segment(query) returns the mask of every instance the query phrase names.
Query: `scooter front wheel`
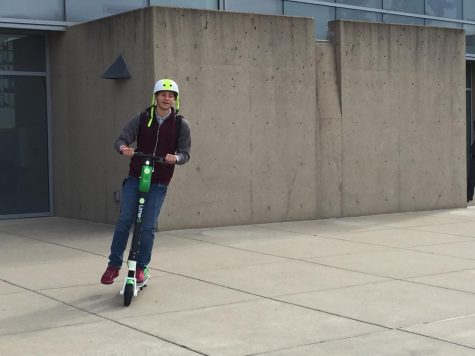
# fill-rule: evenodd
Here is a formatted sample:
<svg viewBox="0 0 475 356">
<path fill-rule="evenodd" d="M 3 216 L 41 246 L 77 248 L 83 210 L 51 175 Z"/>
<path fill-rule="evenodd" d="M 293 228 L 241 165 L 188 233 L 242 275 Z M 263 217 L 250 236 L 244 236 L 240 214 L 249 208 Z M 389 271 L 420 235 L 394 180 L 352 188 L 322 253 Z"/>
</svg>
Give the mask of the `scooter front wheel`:
<svg viewBox="0 0 475 356">
<path fill-rule="evenodd" d="M 134 285 L 132 284 L 126 284 L 125 286 L 123 296 L 124 294 L 124 304 L 125 306 L 129 306 L 132 300 L 132 298 L 134 295 Z"/>
</svg>

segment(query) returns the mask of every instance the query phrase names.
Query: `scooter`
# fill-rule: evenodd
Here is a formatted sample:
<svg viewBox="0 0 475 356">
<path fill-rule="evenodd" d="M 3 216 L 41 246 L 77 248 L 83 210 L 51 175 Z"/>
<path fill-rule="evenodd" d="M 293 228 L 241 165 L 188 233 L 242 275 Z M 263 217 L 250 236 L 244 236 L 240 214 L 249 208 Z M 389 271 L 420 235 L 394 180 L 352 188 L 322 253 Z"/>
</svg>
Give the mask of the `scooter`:
<svg viewBox="0 0 475 356">
<path fill-rule="evenodd" d="M 139 195 L 137 211 L 131 246 L 127 262 L 128 268 L 128 274 L 124 281 L 120 294 L 124 296 L 124 305 L 129 306 L 133 297 L 137 296 L 139 291 L 146 287 L 150 276 L 145 276 L 143 283 L 137 283 L 136 276 L 137 259 L 139 251 L 141 233 L 142 229 L 142 219 L 143 211 L 147 195 L 150 189 L 151 180 L 154 169 L 152 162 L 161 163 L 165 163 L 165 158 L 136 152 L 134 156 L 145 159 L 141 169 L 141 173 L 139 181 Z"/>
</svg>

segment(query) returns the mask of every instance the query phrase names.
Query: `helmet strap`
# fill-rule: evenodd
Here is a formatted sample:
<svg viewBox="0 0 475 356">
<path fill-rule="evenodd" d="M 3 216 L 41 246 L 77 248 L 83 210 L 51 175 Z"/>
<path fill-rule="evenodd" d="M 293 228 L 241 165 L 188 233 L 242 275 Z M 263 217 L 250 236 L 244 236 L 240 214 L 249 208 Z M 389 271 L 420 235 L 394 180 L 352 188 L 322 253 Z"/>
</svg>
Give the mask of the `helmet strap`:
<svg viewBox="0 0 475 356">
<path fill-rule="evenodd" d="M 148 122 L 147 127 L 150 127 L 153 121 L 155 108 L 155 94 L 153 94 L 152 97 L 151 108 L 150 113 L 150 117 Z"/>
</svg>

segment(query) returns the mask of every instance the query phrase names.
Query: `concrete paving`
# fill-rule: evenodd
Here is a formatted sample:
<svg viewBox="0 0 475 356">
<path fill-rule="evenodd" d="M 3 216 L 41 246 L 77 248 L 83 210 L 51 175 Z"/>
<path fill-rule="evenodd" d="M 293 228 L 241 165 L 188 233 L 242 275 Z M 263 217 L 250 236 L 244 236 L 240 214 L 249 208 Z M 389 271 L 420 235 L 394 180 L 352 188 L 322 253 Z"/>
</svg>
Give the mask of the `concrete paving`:
<svg viewBox="0 0 475 356">
<path fill-rule="evenodd" d="M 256 225 L 158 232 L 151 265 L 152 277 L 147 288 L 125 308 L 119 292 L 125 268 L 113 286 L 103 286 L 99 281 L 106 264 L 113 226 L 55 217 L 0 221 L 0 355 L 214 355 L 218 356 L 239 355 L 291 356 L 298 355 L 475 355 L 475 207 L 460 209 Z"/>
</svg>

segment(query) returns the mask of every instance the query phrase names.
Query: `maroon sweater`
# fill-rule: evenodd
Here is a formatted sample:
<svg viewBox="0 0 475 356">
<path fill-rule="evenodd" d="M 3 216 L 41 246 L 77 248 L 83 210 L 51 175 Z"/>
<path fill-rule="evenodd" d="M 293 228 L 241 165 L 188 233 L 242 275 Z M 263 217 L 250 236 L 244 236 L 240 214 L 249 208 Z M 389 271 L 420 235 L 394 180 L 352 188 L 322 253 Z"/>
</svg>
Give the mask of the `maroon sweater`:
<svg viewBox="0 0 475 356">
<path fill-rule="evenodd" d="M 137 136 L 137 147 L 136 151 L 148 154 L 164 157 L 168 154 L 175 154 L 176 150 L 176 138 L 177 132 L 175 118 L 176 112 L 172 109 L 170 116 L 161 124 L 160 129 L 156 119 L 154 119 L 151 126 L 147 127 L 150 115 L 149 108 L 140 115 L 140 123 Z M 173 175 L 175 165 L 161 164 L 155 163 L 154 171 L 152 177 L 152 183 L 169 184 Z M 129 176 L 140 177 L 143 158 L 136 157 L 132 157 L 130 164 Z M 154 150 L 158 137 L 158 145 L 154 153 Z"/>
</svg>

